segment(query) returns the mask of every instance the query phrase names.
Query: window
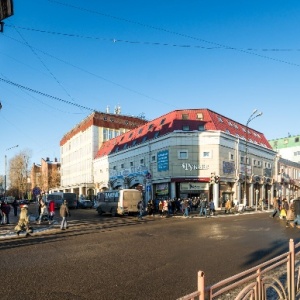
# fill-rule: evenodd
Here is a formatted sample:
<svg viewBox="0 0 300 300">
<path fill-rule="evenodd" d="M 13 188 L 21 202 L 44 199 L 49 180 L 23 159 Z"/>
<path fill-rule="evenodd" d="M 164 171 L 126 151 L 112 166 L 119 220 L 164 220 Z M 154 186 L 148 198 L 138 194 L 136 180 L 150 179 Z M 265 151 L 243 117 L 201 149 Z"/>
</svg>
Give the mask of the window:
<svg viewBox="0 0 300 300">
<path fill-rule="evenodd" d="M 148 130 L 151 130 L 153 128 L 153 124 L 150 124 L 148 128 Z"/>
<path fill-rule="evenodd" d="M 154 161 L 156 161 L 156 156 L 152 156 L 151 160 Z"/>
<path fill-rule="evenodd" d="M 178 159 L 187 159 L 188 157 L 188 151 L 186 150 L 181 150 L 179 151 L 178 152 Z"/>
<path fill-rule="evenodd" d="M 160 125 L 163 125 L 164 124 L 166 119 L 164 118 L 163 118 L 160 123 Z"/>
<path fill-rule="evenodd" d="M 130 139 L 132 137 L 133 133 L 134 132 L 130 133 L 129 138 Z"/>
<path fill-rule="evenodd" d="M 132 167 L 134 165 L 133 162 L 130 162 L 130 166 Z"/>
<path fill-rule="evenodd" d="M 154 138 L 157 138 L 159 135 L 159 131 L 157 131 L 156 133 L 155 131 Z"/>
<path fill-rule="evenodd" d="M 203 113 L 197 113 L 196 118 L 199 120 L 203 120 Z"/>
<path fill-rule="evenodd" d="M 221 117 L 218 117 L 218 121 L 221 123 L 223 123 L 223 121 Z"/>
<path fill-rule="evenodd" d="M 240 158 L 241 163 L 244 163 L 245 159 L 242 155 Z"/>
<path fill-rule="evenodd" d="M 225 132 L 230 134 L 230 132 L 227 128 L 226 130 L 227 131 Z"/>
<path fill-rule="evenodd" d="M 126 143 L 123 148 L 124 150 L 127 149 L 128 145 L 127 143 Z"/>
<path fill-rule="evenodd" d="M 121 167 L 123 170 L 124 168 L 124 164 L 122 162 Z"/>
<path fill-rule="evenodd" d="M 116 170 L 118 168 L 115 166 L 113 166 L 113 170 Z"/>
<path fill-rule="evenodd" d="M 189 131 L 190 129 L 188 125 L 183 125 L 182 130 L 185 131 Z"/>
<path fill-rule="evenodd" d="M 136 141 L 135 139 L 132 143 L 132 146 L 135 146 L 136 145 Z"/>
<path fill-rule="evenodd" d="M 142 140 L 142 142 L 145 142 L 147 140 L 147 136 L 144 136 Z"/>
<path fill-rule="evenodd" d="M 211 157 L 211 153 L 208 151 L 203 151 L 202 154 L 202 158 L 210 158 Z"/>
<path fill-rule="evenodd" d="M 205 128 L 203 124 L 201 125 L 199 125 L 198 128 L 199 131 L 205 131 Z"/>
<path fill-rule="evenodd" d="M 234 160 L 234 154 L 230 153 L 229 154 L 229 160 Z"/>
<path fill-rule="evenodd" d="M 144 165 L 144 159 L 140 159 L 140 165 Z"/>
<path fill-rule="evenodd" d="M 188 120 L 189 119 L 189 115 L 187 114 L 182 114 L 182 120 Z"/>
<path fill-rule="evenodd" d="M 139 128 L 138 134 L 141 134 L 143 130 L 143 128 L 141 128 L 140 130 Z"/>
</svg>

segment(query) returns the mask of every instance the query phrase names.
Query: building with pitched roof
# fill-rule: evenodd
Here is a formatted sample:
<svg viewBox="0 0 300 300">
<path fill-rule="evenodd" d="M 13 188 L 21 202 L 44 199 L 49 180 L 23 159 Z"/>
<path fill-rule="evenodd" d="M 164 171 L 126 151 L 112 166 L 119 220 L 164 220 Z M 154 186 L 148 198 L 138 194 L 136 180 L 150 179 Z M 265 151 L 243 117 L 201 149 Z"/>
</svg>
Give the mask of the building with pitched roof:
<svg viewBox="0 0 300 300">
<path fill-rule="evenodd" d="M 146 200 L 153 198 L 170 198 L 197 197 L 213 199 L 216 207 L 220 207 L 227 199 L 235 199 L 241 203 L 252 206 L 260 199 L 268 199 L 276 193 L 273 187 L 274 167 L 276 154 L 264 134 L 208 109 L 183 109 L 170 112 L 103 143 L 95 156 L 94 165 L 94 180 L 99 192 L 104 185 L 111 189 L 130 188 L 143 185 Z M 245 193 L 246 199 L 242 200 Z"/>
</svg>

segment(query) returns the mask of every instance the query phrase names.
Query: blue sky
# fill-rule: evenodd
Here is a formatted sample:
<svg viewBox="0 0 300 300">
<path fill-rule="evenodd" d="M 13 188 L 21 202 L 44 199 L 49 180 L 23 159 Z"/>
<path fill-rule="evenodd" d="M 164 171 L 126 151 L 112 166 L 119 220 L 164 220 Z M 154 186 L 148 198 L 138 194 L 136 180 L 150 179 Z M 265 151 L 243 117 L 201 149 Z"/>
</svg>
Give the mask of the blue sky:
<svg viewBox="0 0 300 300">
<path fill-rule="evenodd" d="M 0 34 L 0 100 L 3 106 L 0 115 L 1 140 L 0 147 L 0 174 L 4 172 L 4 155 L 10 157 L 28 148 L 32 154 L 31 163 L 40 163 L 42 157 L 59 158 L 59 142 L 64 134 L 92 112 L 79 106 L 104 111 L 109 105 L 111 113 L 116 105 L 120 105 L 122 113 L 137 116 L 143 114 L 150 120 L 176 109 L 189 108 L 208 108 L 245 125 L 254 108 L 264 112 L 262 116 L 252 121 L 249 126 L 263 133 L 270 139 L 300 134 L 297 127 L 299 102 L 300 46 L 299 34 L 300 24 L 300 1 L 217 1 L 211 0 L 125 1 L 34 0 L 30 1 L 14 0 L 14 15 L 5 20 L 4 32 Z M 18 148 L 5 150 L 18 144 Z"/>
</svg>

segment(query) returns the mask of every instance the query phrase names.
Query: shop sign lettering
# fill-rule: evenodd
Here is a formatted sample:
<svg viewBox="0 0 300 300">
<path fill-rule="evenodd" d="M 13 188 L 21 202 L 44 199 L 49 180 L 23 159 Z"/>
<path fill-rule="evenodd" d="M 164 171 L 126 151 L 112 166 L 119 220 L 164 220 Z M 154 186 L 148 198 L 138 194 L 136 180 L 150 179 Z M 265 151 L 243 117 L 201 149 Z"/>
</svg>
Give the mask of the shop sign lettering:
<svg viewBox="0 0 300 300">
<path fill-rule="evenodd" d="M 199 163 L 199 165 L 188 163 L 182 163 L 182 168 L 187 171 L 200 170 L 207 170 L 209 169 L 209 165 L 203 165 L 205 164 L 200 165 Z"/>
</svg>

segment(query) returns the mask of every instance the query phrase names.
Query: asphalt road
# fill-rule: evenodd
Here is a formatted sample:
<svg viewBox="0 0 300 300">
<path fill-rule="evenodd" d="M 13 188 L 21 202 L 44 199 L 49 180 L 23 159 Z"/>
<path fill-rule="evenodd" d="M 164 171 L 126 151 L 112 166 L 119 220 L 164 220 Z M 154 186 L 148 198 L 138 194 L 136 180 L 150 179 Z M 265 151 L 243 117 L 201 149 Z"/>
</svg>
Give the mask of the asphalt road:
<svg viewBox="0 0 300 300">
<path fill-rule="evenodd" d="M 285 228 L 285 221 L 269 218 L 267 213 L 207 218 L 173 218 L 147 217 L 140 221 L 133 217 L 114 218 L 97 216 L 94 210 L 90 211 L 73 211 L 69 230 L 36 237 L 0 241 L 0 252 L 1 300 L 20 299 L 124 299 L 174 299 L 197 290 L 197 273 L 200 269 L 205 272 L 206 286 L 256 265 L 281 253 L 287 251 L 290 237 L 299 242 L 299 229 Z"/>
</svg>

